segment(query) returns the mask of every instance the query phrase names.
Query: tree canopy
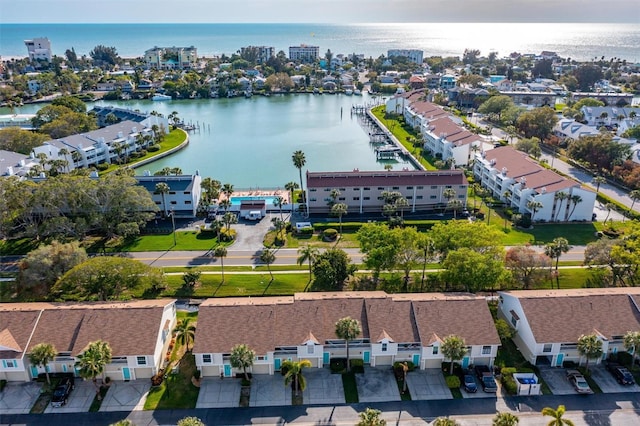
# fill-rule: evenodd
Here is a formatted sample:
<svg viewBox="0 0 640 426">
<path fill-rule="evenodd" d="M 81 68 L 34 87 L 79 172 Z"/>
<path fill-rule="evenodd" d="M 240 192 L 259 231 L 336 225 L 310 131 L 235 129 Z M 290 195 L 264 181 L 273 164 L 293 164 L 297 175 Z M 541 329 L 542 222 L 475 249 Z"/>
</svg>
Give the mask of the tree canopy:
<svg viewBox="0 0 640 426">
<path fill-rule="evenodd" d="M 324 291 L 341 290 L 347 278 L 355 273 L 356 267 L 351 262 L 346 252 L 340 249 L 332 248 L 318 255 L 312 267 L 314 278 L 311 288 L 312 291 Z"/>
<path fill-rule="evenodd" d="M 516 122 L 516 126 L 520 132 L 522 132 L 526 138 L 536 137 L 544 141 L 548 136 L 552 134 L 553 127 L 557 123 L 558 119 L 553 108 L 546 107 L 536 108 L 532 110 L 523 112 L 518 118 Z"/>
<path fill-rule="evenodd" d="M 18 127 L 8 127 L 0 130 L 0 150 L 3 150 L 15 152 L 26 155 L 29 155 L 34 148 L 41 145 L 45 141 L 50 139 L 48 135 L 43 134 L 22 129 Z"/>
<path fill-rule="evenodd" d="M 596 170 L 602 170 L 613 171 L 614 167 L 622 164 L 632 154 L 629 145 L 613 141 L 612 136 L 608 134 L 600 134 L 598 135 L 584 136 L 572 142 L 567 149 L 567 155 L 576 160 L 581 161 L 593 166 Z"/>
</svg>

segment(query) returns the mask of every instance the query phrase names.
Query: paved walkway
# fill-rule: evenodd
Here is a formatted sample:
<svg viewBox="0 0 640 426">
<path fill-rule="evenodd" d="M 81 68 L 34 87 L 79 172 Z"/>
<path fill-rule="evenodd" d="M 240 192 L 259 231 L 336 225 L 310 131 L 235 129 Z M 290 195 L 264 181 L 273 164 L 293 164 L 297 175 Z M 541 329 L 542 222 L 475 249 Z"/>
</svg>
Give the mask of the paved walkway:
<svg viewBox="0 0 640 426">
<path fill-rule="evenodd" d="M 9 382 L 1 393 L 0 391 L 0 413 L 5 414 L 28 414 L 39 396 L 42 383 L 30 382 L 23 383 Z"/>
<path fill-rule="evenodd" d="M 401 399 L 393 371 L 390 367 L 386 367 L 378 368 L 365 366 L 365 374 L 355 374 L 358 392 L 359 400 L 362 403 L 390 401 L 400 401 Z"/>
<path fill-rule="evenodd" d="M 106 395 L 103 400 L 100 408 L 100 412 L 118 411 L 132 411 L 143 410 L 145 402 L 151 386 L 150 379 L 142 379 L 128 382 L 113 381 Z"/>
<path fill-rule="evenodd" d="M 196 408 L 215 408 L 238 407 L 240 399 L 241 383 L 239 379 L 228 379 L 210 378 L 202 378 Z"/>
<path fill-rule="evenodd" d="M 427 369 L 425 370 L 415 370 L 407 374 L 407 383 L 411 396 L 412 400 L 432 400 L 451 399 L 453 398 L 451 392 L 448 388 L 443 374 L 440 369 Z"/>
</svg>

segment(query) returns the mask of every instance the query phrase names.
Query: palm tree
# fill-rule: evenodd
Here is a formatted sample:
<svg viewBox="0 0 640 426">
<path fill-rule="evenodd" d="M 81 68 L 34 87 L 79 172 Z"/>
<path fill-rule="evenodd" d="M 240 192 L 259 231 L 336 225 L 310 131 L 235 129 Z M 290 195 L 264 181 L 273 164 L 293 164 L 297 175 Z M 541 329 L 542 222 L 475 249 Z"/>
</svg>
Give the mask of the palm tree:
<svg viewBox="0 0 640 426">
<path fill-rule="evenodd" d="M 285 203 L 286 205 L 286 202 L 283 197 L 278 195 L 279 196 L 274 197 L 273 202 L 274 206 L 279 208 L 280 219 L 282 223 L 283 222 L 284 222 L 282 214 L 282 208 Z"/>
<path fill-rule="evenodd" d="M 519 424 L 519 418 L 515 415 L 511 413 L 507 412 L 498 412 L 492 421 L 492 426 L 515 426 Z"/>
<path fill-rule="evenodd" d="M 553 418 L 546 426 L 574 426 L 574 424 L 571 420 L 563 418 L 564 414 L 566 410 L 564 405 L 559 405 L 556 410 L 550 407 L 546 407 L 542 409 L 541 413 L 545 416 L 549 416 Z"/>
<path fill-rule="evenodd" d="M 596 334 L 591 334 L 589 335 L 582 335 L 578 340 L 577 345 L 577 349 L 580 355 L 586 357 L 586 362 L 585 367 L 588 372 L 589 366 L 589 359 L 596 359 L 602 356 L 603 351 L 602 348 L 602 341 L 598 338 Z"/>
<path fill-rule="evenodd" d="M 246 381 L 250 380 L 247 372 L 247 368 L 250 368 L 253 364 L 256 355 L 255 351 L 245 344 L 237 344 L 232 348 L 230 356 L 230 363 L 232 367 L 240 369 L 240 367 L 243 371 Z"/>
<path fill-rule="evenodd" d="M 171 174 L 175 176 L 182 175 L 183 173 L 182 169 L 178 167 L 173 167 L 175 168 L 171 168 Z"/>
<path fill-rule="evenodd" d="M 299 256 L 297 259 L 297 263 L 302 266 L 303 263 L 308 262 L 309 266 L 309 282 L 312 278 L 312 266 L 316 259 L 319 254 L 319 250 L 317 248 L 310 245 L 306 245 L 298 249 Z"/>
<path fill-rule="evenodd" d="M 632 360 L 632 366 L 635 365 L 635 361 L 637 357 L 637 351 L 640 350 L 640 331 L 628 331 L 624 336 L 624 346 L 628 353 L 630 353 L 633 355 Z"/>
<path fill-rule="evenodd" d="M 231 201 L 230 200 L 231 195 L 234 193 L 234 189 L 233 185 L 229 183 L 224 183 L 226 184 L 223 184 L 221 191 L 226 196 L 227 200 Z"/>
<path fill-rule="evenodd" d="M 36 367 L 42 366 L 44 370 L 46 377 L 47 383 L 51 385 L 48 368 L 47 367 L 49 362 L 53 360 L 56 356 L 58 352 L 52 344 L 46 343 L 40 343 L 33 347 L 29 355 L 29 359 L 30 363 Z"/>
<path fill-rule="evenodd" d="M 226 213 L 227 213 L 232 204 L 230 200 L 228 199 L 224 199 L 219 202 L 219 207 L 223 208 L 225 212 Z"/>
<path fill-rule="evenodd" d="M 298 183 L 292 181 L 285 184 L 285 188 L 290 194 L 290 202 L 292 205 L 295 204 L 294 195 L 294 191 L 299 187 Z"/>
<path fill-rule="evenodd" d="M 612 210 L 615 208 L 615 204 L 611 203 L 607 203 L 605 206 L 605 207 L 607 210 L 607 214 L 604 221 L 603 220 L 603 225 L 606 225 L 607 220 L 608 220 Z"/>
<path fill-rule="evenodd" d="M 222 220 L 225 225 L 226 231 L 228 233 L 231 225 L 237 223 L 238 219 L 237 215 L 231 212 L 227 212 L 222 216 Z"/>
<path fill-rule="evenodd" d="M 557 237 L 551 242 L 546 245 L 544 251 L 545 255 L 552 259 L 556 259 L 555 265 L 557 285 L 559 289 L 559 282 L 558 269 L 559 259 L 563 253 L 567 253 L 571 248 L 569 244 L 567 239 L 563 237 Z"/>
<path fill-rule="evenodd" d="M 447 203 L 453 199 L 456 195 L 456 191 L 452 188 L 447 188 L 442 192 L 442 196 L 447 199 Z"/>
<path fill-rule="evenodd" d="M 227 251 L 226 247 L 222 246 L 219 246 L 215 248 L 214 252 L 214 256 L 220 260 L 221 265 L 222 281 L 224 284 L 224 259 L 227 255 Z"/>
<path fill-rule="evenodd" d="M 422 261 L 422 267 L 421 290 L 424 283 L 427 263 L 433 259 L 435 252 L 435 248 L 433 239 L 429 235 L 425 233 L 419 233 L 416 245 L 420 253 L 420 258 Z"/>
<path fill-rule="evenodd" d="M 462 359 L 467 352 L 465 341 L 462 337 L 455 335 L 450 335 L 445 338 L 442 343 L 441 348 L 442 353 L 445 357 L 450 359 L 450 370 L 449 374 L 452 375 L 453 373 L 453 366 L 455 361 Z"/>
<path fill-rule="evenodd" d="M 191 322 L 191 318 L 188 317 L 179 321 L 175 327 L 174 330 L 177 342 L 186 347 L 186 351 L 189 352 L 189 344 L 194 341 L 196 328 Z"/>
<path fill-rule="evenodd" d="M 168 215 L 166 202 L 165 198 L 165 194 L 166 194 L 170 192 L 170 188 L 168 184 L 164 182 L 160 182 L 155 185 L 155 193 L 157 194 L 161 194 L 162 198 L 163 212 L 164 216 Z"/>
<path fill-rule="evenodd" d="M 607 182 L 606 178 L 598 175 L 593 178 L 592 182 L 596 184 L 596 193 L 598 193 L 600 188 L 600 185 Z"/>
<path fill-rule="evenodd" d="M 337 338 L 345 340 L 346 347 L 347 367 L 347 372 L 351 371 L 350 370 L 349 347 L 349 341 L 355 339 L 361 332 L 361 327 L 359 321 L 348 316 L 337 321 L 335 331 Z"/>
<path fill-rule="evenodd" d="M 581 196 L 579 195 L 573 195 L 569 198 L 569 202 L 572 203 L 572 209 L 567 219 L 567 221 L 569 221 L 575 210 L 578 204 L 579 204 L 583 201 Z"/>
<path fill-rule="evenodd" d="M 77 356 L 76 368 L 78 367 L 80 376 L 85 379 L 91 379 L 95 386 L 97 395 L 99 400 L 101 399 L 100 390 L 97 384 L 97 376 L 104 373 L 105 368 L 111 361 L 112 351 L 108 343 L 101 340 L 100 340 L 89 343 L 83 352 Z"/>
<path fill-rule="evenodd" d="M 538 211 L 544 207 L 542 203 L 539 201 L 534 201 L 536 200 L 527 202 L 526 207 L 532 212 L 531 217 L 531 221 L 533 224 L 535 215 Z"/>
<path fill-rule="evenodd" d="M 409 207 L 409 203 L 407 199 L 403 197 L 400 197 L 395 200 L 394 204 L 396 208 L 400 210 L 401 216 L 401 220 L 403 220 L 403 212 L 405 208 Z"/>
<path fill-rule="evenodd" d="M 636 201 L 640 200 L 640 190 L 636 189 L 637 190 L 632 190 L 629 194 L 630 199 L 631 197 L 632 203 L 630 207 L 629 212 L 630 213 L 634 212 L 633 211 L 633 208 L 636 202 Z"/>
<path fill-rule="evenodd" d="M 284 381 L 285 386 L 291 385 L 292 381 L 294 385 L 295 395 L 298 396 L 300 391 L 304 391 L 306 388 L 306 379 L 302 373 L 303 369 L 312 367 L 312 363 L 308 359 L 303 359 L 299 361 L 293 361 L 287 360 L 282 363 L 282 368 L 286 370 Z"/>
<path fill-rule="evenodd" d="M 339 231 L 341 235 L 342 233 L 342 216 L 346 214 L 347 214 L 348 207 L 347 204 L 343 203 L 336 203 L 338 204 L 334 204 L 331 208 L 331 212 L 333 215 L 337 215 L 339 219 Z"/>
<path fill-rule="evenodd" d="M 457 218 L 457 210 L 459 210 L 463 205 L 462 201 L 457 199 L 452 199 L 454 200 L 450 200 L 447 204 L 447 206 L 453 210 L 454 214 L 454 220 L 458 219 Z"/>
<path fill-rule="evenodd" d="M 304 187 L 302 177 L 302 168 L 306 164 L 306 160 L 304 152 L 300 150 L 296 150 L 292 156 L 292 160 L 294 165 L 299 171 L 300 186 L 302 193 L 302 202 L 305 203 L 306 199 L 304 191 Z"/>
<path fill-rule="evenodd" d="M 276 258 L 274 252 L 269 248 L 265 247 L 262 251 L 259 258 L 262 263 L 266 264 L 270 275 L 270 282 L 272 282 L 274 278 L 270 266 L 273 262 L 274 263 Z"/>
<path fill-rule="evenodd" d="M 366 408 L 364 412 L 359 413 L 360 420 L 356 426 L 386 426 L 386 421 L 380 418 L 381 412 L 380 410 L 370 408 Z"/>
<path fill-rule="evenodd" d="M 557 191 L 554 195 L 555 213 L 552 221 L 556 221 L 562 206 L 562 201 L 569 198 L 569 194 L 563 191 Z"/>
</svg>

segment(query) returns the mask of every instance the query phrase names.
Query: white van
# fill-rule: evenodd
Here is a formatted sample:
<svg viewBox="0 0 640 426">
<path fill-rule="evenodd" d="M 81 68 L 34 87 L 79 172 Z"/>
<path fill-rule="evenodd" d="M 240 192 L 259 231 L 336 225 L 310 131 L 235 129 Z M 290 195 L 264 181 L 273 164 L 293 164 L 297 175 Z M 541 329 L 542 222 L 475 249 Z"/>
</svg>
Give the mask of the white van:
<svg viewBox="0 0 640 426">
<path fill-rule="evenodd" d="M 256 220 L 258 221 L 262 219 L 262 215 L 261 211 L 249 211 L 245 217 L 248 220 Z"/>
</svg>

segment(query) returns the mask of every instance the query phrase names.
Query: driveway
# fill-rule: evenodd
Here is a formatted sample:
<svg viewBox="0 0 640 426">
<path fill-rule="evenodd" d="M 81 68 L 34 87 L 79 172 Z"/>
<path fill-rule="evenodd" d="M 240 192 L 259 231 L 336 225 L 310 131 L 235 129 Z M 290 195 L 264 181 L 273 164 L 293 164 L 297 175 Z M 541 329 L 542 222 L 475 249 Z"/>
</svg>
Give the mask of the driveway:
<svg viewBox="0 0 640 426">
<path fill-rule="evenodd" d="M 464 387 L 461 387 L 461 391 L 463 399 L 491 398 L 497 398 L 498 393 L 484 392 L 482 385 L 474 373 L 471 374 L 475 381 L 478 390 L 474 393 L 465 392 Z M 498 380 L 496 378 L 496 382 L 498 385 L 498 392 L 500 392 L 502 388 Z"/>
<path fill-rule="evenodd" d="M 562 368 L 540 367 L 539 370 L 541 376 L 547 384 L 554 395 L 576 395 L 577 393 L 566 377 L 566 370 Z"/>
<path fill-rule="evenodd" d="M 440 369 L 427 369 L 423 370 L 415 370 L 407 374 L 407 383 L 411 396 L 412 400 L 432 400 L 453 399 L 452 395 L 446 384 L 445 378 Z"/>
<path fill-rule="evenodd" d="M 75 387 L 70 394 L 67 404 L 61 407 L 53 408 L 50 403 L 44 412 L 45 414 L 56 413 L 88 412 L 96 394 L 96 388 L 92 381 L 86 381 L 76 378 L 75 383 Z"/>
<path fill-rule="evenodd" d="M 605 393 L 639 392 L 640 392 L 640 388 L 637 384 L 629 386 L 630 385 L 623 385 L 619 384 L 612 374 L 602 365 L 595 366 L 590 366 L 592 379 L 597 383 L 601 390 Z"/>
<path fill-rule="evenodd" d="M 126 382 L 118 381 L 113 381 L 106 395 L 103 400 L 100 408 L 100 412 L 117 411 L 126 411 L 143 410 L 145 402 L 151 386 L 151 382 L 148 378 Z"/>
<path fill-rule="evenodd" d="M 390 367 L 378 368 L 365 366 L 365 374 L 355 374 L 356 381 L 358 392 L 359 402 L 364 403 L 372 402 L 395 401 L 400 401 L 401 399 L 393 372 Z"/>
<path fill-rule="evenodd" d="M 231 226 L 236 230 L 237 234 L 236 240 L 230 248 L 233 250 L 240 250 L 257 251 L 263 249 L 263 239 L 272 226 L 271 218 L 275 217 L 279 217 L 279 213 L 267 213 L 265 217 L 259 221 L 250 221 L 245 219 L 239 218 L 237 224 Z M 287 220 L 287 215 L 283 214 L 285 221 Z"/>
<path fill-rule="evenodd" d="M 33 382 L 19 383 L 9 382 L 0 394 L 0 413 L 5 414 L 28 414 L 39 396 L 42 383 Z"/>
<path fill-rule="evenodd" d="M 241 384 L 240 380 L 232 379 L 227 379 L 221 380 L 218 378 L 210 378 L 208 377 L 201 380 L 200 388 L 196 408 L 215 408 L 238 407 L 240 399 Z"/>
<path fill-rule="evenodd" d="M 252 380 L 249 406 L 252 407 L 279 406 L 286 405 L 291 405 L 292 400 L 291 387 L 284 385 L 284 377 L 280 374 L 272 375 L 253 375 Z"/>
<path fill-rule="evenodd" d="M 304 375 L 307 380 L 307 387 L 303 394 L 303 399 L 305 404 L 345 404 L 344 388 L 341 374 L 332 374 L 328 368 L 314 368 L 304 370 Z"/>
</svg>

